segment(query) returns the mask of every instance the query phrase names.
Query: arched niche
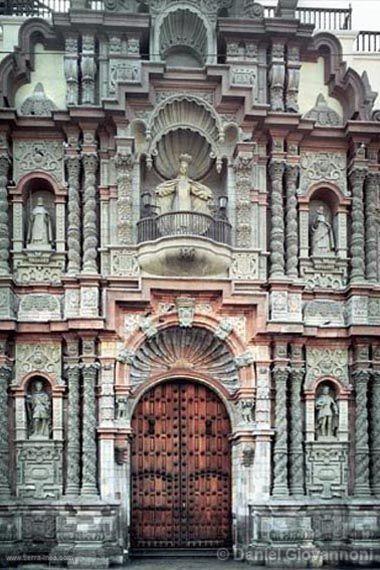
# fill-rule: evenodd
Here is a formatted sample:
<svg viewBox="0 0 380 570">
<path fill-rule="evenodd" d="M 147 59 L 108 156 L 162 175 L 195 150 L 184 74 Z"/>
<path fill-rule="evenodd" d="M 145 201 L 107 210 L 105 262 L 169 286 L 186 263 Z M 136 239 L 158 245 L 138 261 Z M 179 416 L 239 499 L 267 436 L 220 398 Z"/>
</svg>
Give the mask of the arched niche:
<svg viewBox="0 0 380 570">
<path fill-rule="evenodd" d="M 52 401 L 51 386 L 45 377 L 38 375 L 34 375 L 28 379 L 25 388 L 25 397 L 26 419 L 27 435 L 28 439 L 39 440 L 51 439 L 52 435 Z"/>
<path fill-rule="evenodd" d="M 48 180 L 36 177 L 29 180 L 24 187 L 24 203 L 23 220 L 25 241 L 24 244 L 27 249 L 34 250 L 42 250 L 46 251 L 55 249 L 56 233 L 56 223 L 55 200 L 54 190 Z M 38 233 L 42 233 L 40 241 L 38 239 Z"/>
</svg>

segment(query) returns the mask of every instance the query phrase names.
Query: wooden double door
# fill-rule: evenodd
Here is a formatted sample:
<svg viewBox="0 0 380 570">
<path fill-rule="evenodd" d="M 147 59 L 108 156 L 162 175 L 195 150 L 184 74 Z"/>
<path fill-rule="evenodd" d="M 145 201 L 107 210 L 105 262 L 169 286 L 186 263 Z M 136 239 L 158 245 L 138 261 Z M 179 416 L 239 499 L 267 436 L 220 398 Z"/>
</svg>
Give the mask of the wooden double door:
<svg viewBox="0 0 380 570">
<path fill-rule="evenodd" d="M 154 387 L 143 396 L 136 408 L 132 422 L 133 432 L 131 476 L 132 484 L 131 541 L 132 548 L 213 548 L 230 545 L 231 535 L 231 469 L 229 436 L 230 432 L 230 422 L 225 406 L 215 393 L 203 385 L 193 382 L 179 380 L 165 382 Z"/>
</svg>

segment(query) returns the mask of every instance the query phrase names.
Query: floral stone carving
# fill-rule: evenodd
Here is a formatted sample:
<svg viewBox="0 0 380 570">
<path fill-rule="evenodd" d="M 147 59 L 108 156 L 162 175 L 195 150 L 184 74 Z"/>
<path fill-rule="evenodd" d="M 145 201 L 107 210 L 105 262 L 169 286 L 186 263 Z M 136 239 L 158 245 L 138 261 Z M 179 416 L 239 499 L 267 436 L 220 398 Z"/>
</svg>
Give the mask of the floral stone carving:
<svg viewBox="0 0 380 570">
<path fill-rule="evenodd" d="M 34 89 L 33 94 L 27 97 L 22 104 L 20 110 L 20 115 L 33 116 L 50 117 L 52 112 L 56 107 L 52 100 L 47 97 L 44 90 L 42 83 L 37 83 Z"/>
</svg>

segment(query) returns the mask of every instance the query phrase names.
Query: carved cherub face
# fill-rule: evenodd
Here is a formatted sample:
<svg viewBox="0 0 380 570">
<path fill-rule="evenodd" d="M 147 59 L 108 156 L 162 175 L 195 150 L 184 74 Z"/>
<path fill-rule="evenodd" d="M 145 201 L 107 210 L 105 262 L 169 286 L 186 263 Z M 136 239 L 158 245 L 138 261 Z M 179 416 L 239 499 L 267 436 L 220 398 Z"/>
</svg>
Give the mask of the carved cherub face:
<svg viewBox="0 0 380 570">
<path fill-rule="evenodd" d="M 180 164 L 179 171 L 180 175 L 186 176 L 188 174 L 189 166 L 189 165 L 191 161 L 191 156 L 186 154 L 182 154 L 180 157 Z"/>
</svg>

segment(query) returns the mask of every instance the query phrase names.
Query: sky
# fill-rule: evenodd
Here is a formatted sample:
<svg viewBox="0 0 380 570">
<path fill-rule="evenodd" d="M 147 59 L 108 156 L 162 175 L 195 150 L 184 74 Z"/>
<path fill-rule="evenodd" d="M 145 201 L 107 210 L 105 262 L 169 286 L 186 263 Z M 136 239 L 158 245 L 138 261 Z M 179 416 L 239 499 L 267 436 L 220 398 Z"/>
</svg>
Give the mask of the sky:
<svg viewBox="0 0 380 570">
<path fill-rule="evenodd" d="M 380 31 L 380 0 L 299 0 L 299 6 L 314 7 L 343 8 L 347 8 L 351 2 L 353 10 L 353 24 L 352 28 L 355 30 L 376 31 Z M 262 5 L 277 5 L 277 0 L 259 0 Z"/>
</svg>

